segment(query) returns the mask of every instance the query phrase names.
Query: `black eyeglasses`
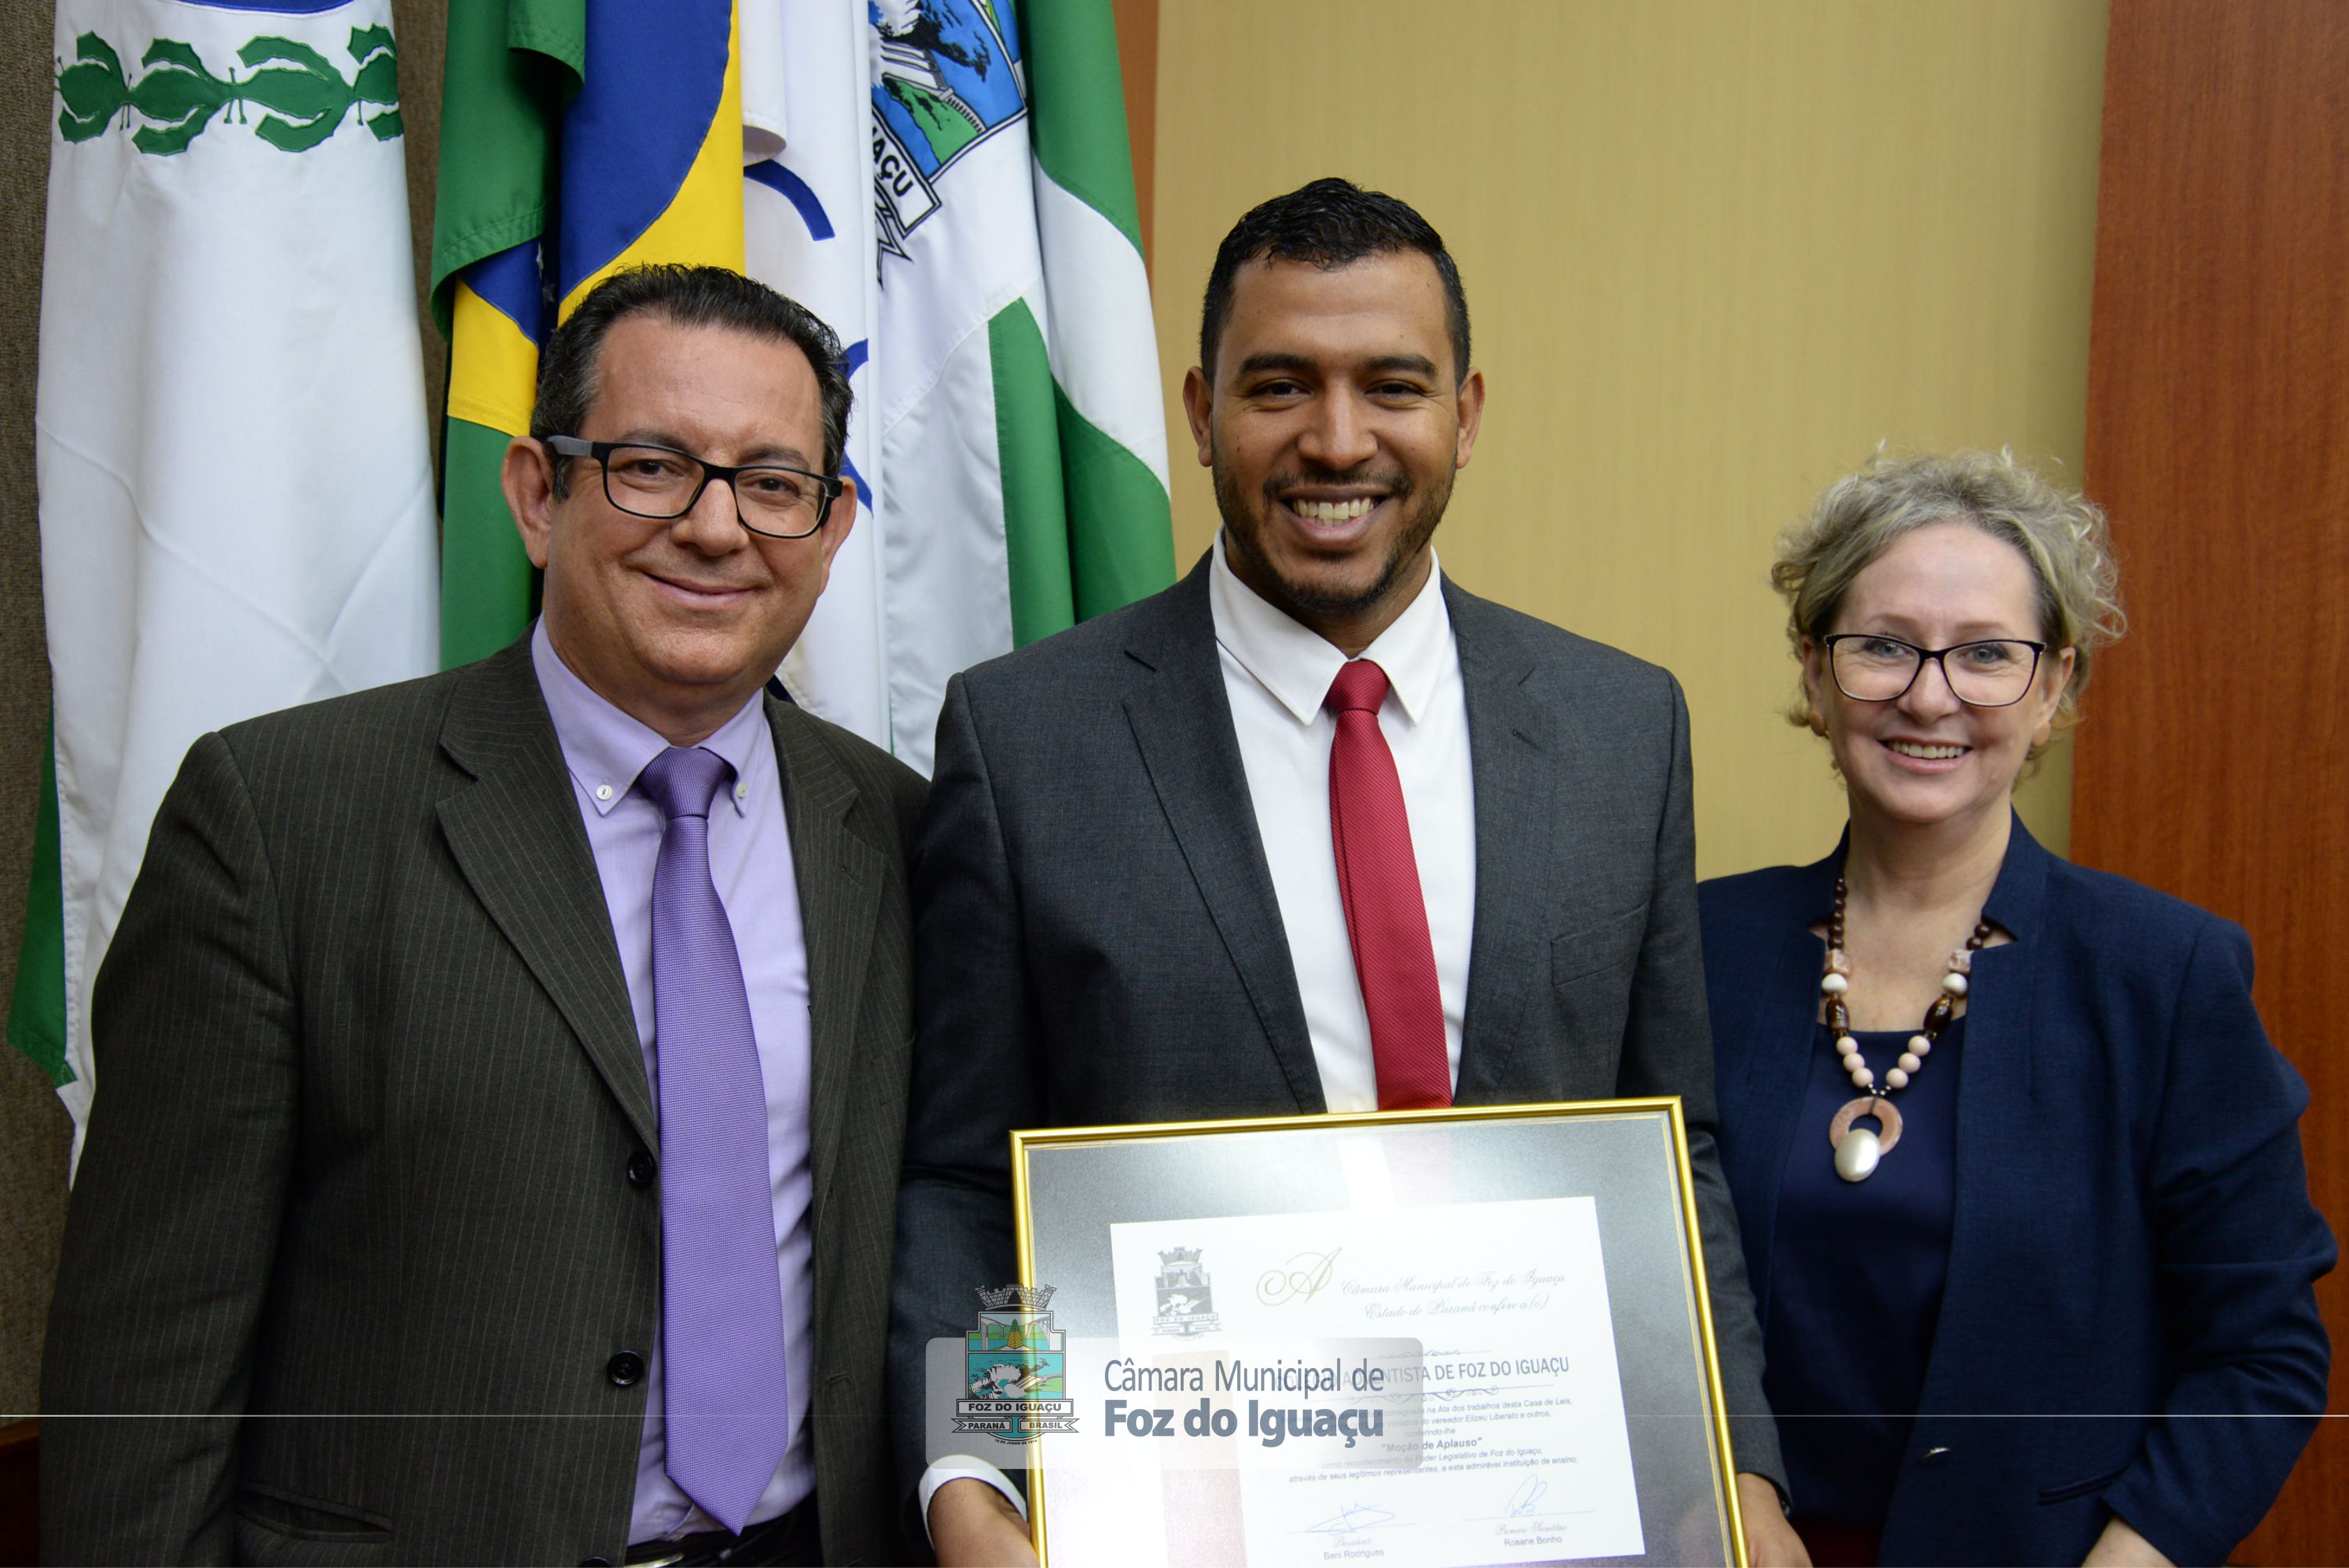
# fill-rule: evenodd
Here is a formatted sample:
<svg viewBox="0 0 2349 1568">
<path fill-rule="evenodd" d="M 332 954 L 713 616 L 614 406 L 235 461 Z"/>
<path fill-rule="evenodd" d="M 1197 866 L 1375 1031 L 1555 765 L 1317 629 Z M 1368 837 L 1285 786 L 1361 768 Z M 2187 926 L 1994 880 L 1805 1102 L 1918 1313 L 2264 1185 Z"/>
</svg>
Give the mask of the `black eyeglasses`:
<svg viewBox="0 0 2349 1568">
<path fill-rule="evenodd" d="M 1897 700 L 1911 688 L 1928 661 L 1939 664 L 1951 693 L 1969 707 L 1992 708 L 2014 705 L 2030 692 L 2045 643 L 2017 639 L 1987 639 L 1932 651 L 1886 634 L 1842 634 L 1822 637 L 1835 683 L 1844 696 L 1857 701 L 1883 702 Z"/>
<path fill-rule="evenodd" d="M 590 441 L 572 436 L 548 436 L 543 443 L 559 456 L 595 459 L 602 468 L 605 495 L 614 507 L 634 516 L 669 521 L 688 514 L 712 481 L 726 483 L 733 493 L 739 519 L 749 531 L 782 541 L 807 537 L 820 530 L 843 488 L 840 480 L 778 464 L 717 465 L 676 449 L 644 443 Z"/>
</svg>

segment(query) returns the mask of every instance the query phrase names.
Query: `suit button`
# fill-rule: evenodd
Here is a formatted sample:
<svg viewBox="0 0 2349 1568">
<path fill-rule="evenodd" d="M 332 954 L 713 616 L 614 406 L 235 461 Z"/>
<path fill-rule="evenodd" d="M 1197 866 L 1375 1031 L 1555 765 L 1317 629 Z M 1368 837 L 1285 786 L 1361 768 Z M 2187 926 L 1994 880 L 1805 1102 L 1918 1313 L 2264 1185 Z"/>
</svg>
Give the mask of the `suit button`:
<svg viewBox="0 0 2349 1568">
<path fill-rule="evenodd" d="M 1920 1457 L 1919 1463 L 1929 1465 L 1939 1464 L 1946 1461 L 1952 1450 L 1948 1446 L 1935 1446 L 1927 1449 Z"/>
<path fill-rule="evenodd" d="M 606 1377 L 613 1385 L 623 1387 L 630 1387 L 641 1380 L 647 1369 L 642 1357 L 633 1352 L 622 1351 L 611 1357 L 606 1365 Z"/>
<path fill-rule="evenodd" d="M 653 1183 L 657 1171 L 657 1163 L 653 1156 L 647 1150 L 639 1149 L 632 1154 L 627 1162 L 626 1171 L 627 1181 L 638 1188 L 649 1188 Z"/>
<path fill-rule="evenodd" d="M 611 1568 L 610 1560 L 601 1556 L 593 1556 L 582 1561 L 579 1568 Z"/>
</svg>

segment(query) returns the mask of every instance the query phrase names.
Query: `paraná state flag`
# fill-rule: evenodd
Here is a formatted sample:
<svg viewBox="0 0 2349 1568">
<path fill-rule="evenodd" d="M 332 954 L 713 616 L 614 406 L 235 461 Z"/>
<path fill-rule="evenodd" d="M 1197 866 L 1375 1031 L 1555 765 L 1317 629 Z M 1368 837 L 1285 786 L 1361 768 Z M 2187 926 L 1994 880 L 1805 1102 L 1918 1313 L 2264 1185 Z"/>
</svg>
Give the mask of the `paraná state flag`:
<svg viewBox="0 0 2349 1568">
<path fill-rule="evenodd" d="M 49 1068 L 79 1126 L 97 1082 L 88 1028 L 91 984 L 141 860 L 153 814 L 191 741 L 238 718 L 429 671 L 436 644 L 432 495 L 389 0 L 289 6 L 58 0 L 36 440 L 55 742 L 9 1037 Z"/>
</svg>

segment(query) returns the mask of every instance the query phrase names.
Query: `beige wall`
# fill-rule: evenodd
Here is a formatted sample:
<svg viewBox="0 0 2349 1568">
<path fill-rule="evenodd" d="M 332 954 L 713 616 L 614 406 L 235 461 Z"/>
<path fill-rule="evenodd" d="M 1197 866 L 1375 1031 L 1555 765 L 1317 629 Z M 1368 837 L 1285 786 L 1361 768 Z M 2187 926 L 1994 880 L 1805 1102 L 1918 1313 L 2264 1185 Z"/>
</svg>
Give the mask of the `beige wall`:
<svg viewBox="0 0 2349 1568">
<path fill-rule="evenodd" d="M 2009 446 L 2078 472 L 2084 432 L 2105 0 L 1179 0 L 1162 8 L 1155 170 L 1155 301 L 1174 451 L 1177 554 L 1187 564 L 1212 537 L 1213 494 L 1190 453 L 1175 394 L 1195 354 L 1199 295 L 1217 240 L 1248 204 L 1328 172 L 1407 198 L 1444 232 L 1464 272 L 1490 396 L 1484 434 L 1437 542 L 1447 570 L 1468 588 L 1671 666 L 1688 688 L 1695 726 L 1700 872 L 1708 875 L 1824 854 L 1842 822 L 1842 801 L 1818 744 L 1778 717 L 1794 691 L 1778 603 L 1765 583 L 1772 539 L 1821 488 L 1876 447 Z M 2025 819 L 2060 849 L 2068 841 L 2069 755 L 2060 748 L 2024 792 Z"/>
</svg>

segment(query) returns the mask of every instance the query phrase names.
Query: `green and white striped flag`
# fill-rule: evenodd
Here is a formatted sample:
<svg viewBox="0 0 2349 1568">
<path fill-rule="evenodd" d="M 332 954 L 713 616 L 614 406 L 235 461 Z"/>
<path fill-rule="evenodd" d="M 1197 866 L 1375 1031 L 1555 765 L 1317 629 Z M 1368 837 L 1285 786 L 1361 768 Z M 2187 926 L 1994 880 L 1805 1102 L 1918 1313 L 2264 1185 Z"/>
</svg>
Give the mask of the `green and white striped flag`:
<svg viewBox="0 0 2349 1568">
<path fill-rule="evenodd" d="M 79 1128 L 95 1086 L 87 1016 L 91 983 L 143 854 L 152 815 L 191 743 L 201 734 L 257 713 L 430 671 L 436 653 L 435 532 L 389 0 L 285 5 L 60 0 L 40 341 L 36 459 L 54 724 L 53 763 L 9 1037 L 49 1069 Z"/>
<path fill-rule="evenodd" d="M 1101 0 L 822 0 L 821 5 L 744 5 L 746 156 L 781 150 L 745 169 L 748 269 L 833 320 L 848 347 L 858 406 L 849 452 L 860 488 L 873 503 L 783 677 L 802 701 L 927 770 L 945 681 L 960 669 L 1165 587 L 1174 576 L 1164 423 L 1111 6 Z M 869 93 L 833 92 L 822 73 L 861 73 Z M 782 47 L 761 50 L 761 30 L 779 29 Z"/>
</svg>

